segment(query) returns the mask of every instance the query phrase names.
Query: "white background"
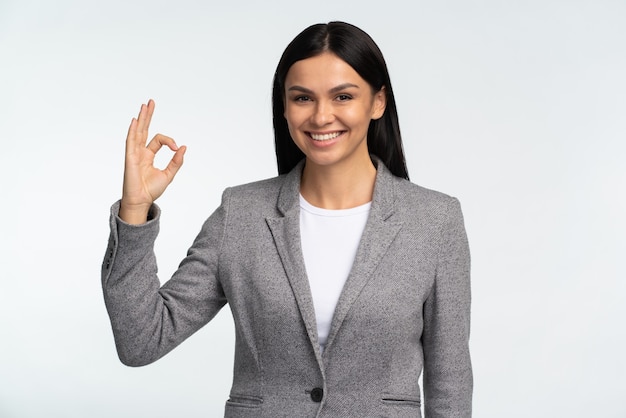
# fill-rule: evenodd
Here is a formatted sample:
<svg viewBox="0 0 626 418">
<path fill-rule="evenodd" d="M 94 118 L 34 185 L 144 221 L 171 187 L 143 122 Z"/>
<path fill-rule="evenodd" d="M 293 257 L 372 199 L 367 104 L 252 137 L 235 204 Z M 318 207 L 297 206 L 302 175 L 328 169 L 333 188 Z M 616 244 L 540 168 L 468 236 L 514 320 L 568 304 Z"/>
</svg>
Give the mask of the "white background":
<svg viewBox="0 0 626 418">
<path fill-rule="evenodd" d="M 2 217 L 0 246 L 0 417 L 221 417 L 231 383 L 234 335 L 229 310 L 225 308 L 214 321 L 156 364 L 136 369 L 123 366 L 117 358 L 100 287 L 100 267 L 108 238 L 108 208 L 120 196 L 125 135 L 129 121 L 149 97 L 158 102 L 152 131 L 168 134 L 189 147 L 183 170 L 159 202 L 164 212 L 157 250 L 162 281 L 173 272 L 206 217 L 218 206 L 222 188 L 275 175 L 270 96 L 273 71 L 286 44 L 311 23 L 344 20 L 360 26 L 376 40 L 386 57 L 396 95 L 411 181 L 457 196 L 462 201 L 473 257 L 473 322 L 471 344 L 475 376 L 474 416 L 480 418 L 525 417 L 625 417 L 626 273 L 626 194 L 626 4 L 623 0 L 431 1 L 262 2 L 158 1 L 0 0 L 0 182 Z"/>
</svg>

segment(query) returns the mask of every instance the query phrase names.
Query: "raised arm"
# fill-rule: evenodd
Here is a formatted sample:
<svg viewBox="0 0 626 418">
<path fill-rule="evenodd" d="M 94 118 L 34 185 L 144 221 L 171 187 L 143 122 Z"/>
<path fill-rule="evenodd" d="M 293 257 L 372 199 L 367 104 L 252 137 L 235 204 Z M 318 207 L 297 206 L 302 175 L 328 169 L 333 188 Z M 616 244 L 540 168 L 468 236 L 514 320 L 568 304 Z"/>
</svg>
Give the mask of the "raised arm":
<svg viewBox="0 0 626 418">
<path fill-rule="evenodd" d="M 171 279 L 161 287 L 154 248 L 159 229 L 160 210 L 154 202 L 165 190 L 182 164 L 185 147 L 178 147 L 172 139 L 163 135 L 157 135 L 146 145 L 150 120 L 154 111 L 154 101 L 149 101 L 147 105 L 142 105 L 138 118 L 132 120 L 127 137 L 123 198 L 111 207 L 109 241 L 102 267 L 102 283 L 105 302 L 110 319 L 118 353 L 121 361 L 130 366 L 140 366 L 156 361 L 209 321 L 227 301 L 218 278 L 219 249 L 222 238 L 226 216 L 224 207 L 220 206 L 206 222 L 190 250 Z M 154 156 L 165 145 L 175 153 L 166 168 L 162 170 L 154 167 Z"/>
<path fill-rule="evenodd" d="M 132 119 L 126 140 L 125 163 L 123 190 L 119 214 L 120 218 L 130 224 L 140 224 L 146 222 L 149 210 L 152 204 L 165 190 L 171 182 L 183 163 L 183 157 L 186 150 L 185 146 L 178 147 L 173 139 L 164 135 L 158 134 L 146 145 L 150 123 L 155 107 L 154 100 L 149 100 L 148 104 L 142 104 L 138 117 Z M 175 152 L 172 158 L 164 169 L 159 169 L 154 166 L 155 155 L 164 146 Z"/>
</svg>

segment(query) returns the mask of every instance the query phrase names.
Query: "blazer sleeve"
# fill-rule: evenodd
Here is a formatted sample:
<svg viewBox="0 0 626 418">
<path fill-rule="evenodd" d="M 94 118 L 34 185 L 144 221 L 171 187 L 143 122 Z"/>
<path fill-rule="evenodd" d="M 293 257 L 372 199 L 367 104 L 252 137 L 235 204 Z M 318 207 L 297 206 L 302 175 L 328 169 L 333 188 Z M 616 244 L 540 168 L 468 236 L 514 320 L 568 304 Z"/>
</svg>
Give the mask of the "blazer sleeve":
<svg viewBox="0 0 626 418">
<path fill-rule="evenodd" d="M 156 204 L 152 207 L 146 224 L 136 226 L 125 223 L 119 217 L 119 201 L 111 207 L 109 243 L 102 267 L 102 284 L 105 303 L 110 319 L 118 354 L 122 363 L 131 366 L 142 366 L 155 361 L 166 354 L 213 318 L 227 301 L 219 281 L 218 272 L 219 251 L 223 238 L 227 215 L 228 189 L 222 197 L 222 205 L 207 219 L 186 256 L 171 279 L 161 287 L 158 276 L 154 245 L 159 229 L 160 210 Z"/>
<path fill-rule="evenodd" d="M 473 377 L 469 349 L 470 319 L 470 253 L 460 205 L 457 199 L 450 198 L 441 231 L 441 239 L 437 259 L 436 273 L 433 288 L 424 305 L 424 328 L 422 338 L 424 353 L 424 400 L 426 418 L 462 418 L 471 417 L 472 403 Z"/>
</svg>

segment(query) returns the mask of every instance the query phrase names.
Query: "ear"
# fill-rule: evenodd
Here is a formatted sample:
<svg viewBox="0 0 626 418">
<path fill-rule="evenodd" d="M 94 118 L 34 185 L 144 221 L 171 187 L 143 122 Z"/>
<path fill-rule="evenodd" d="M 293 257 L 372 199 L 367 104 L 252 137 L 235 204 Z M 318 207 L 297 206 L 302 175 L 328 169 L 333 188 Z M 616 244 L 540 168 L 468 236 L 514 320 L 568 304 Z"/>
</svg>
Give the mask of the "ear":
<svg viewBox="0 0 626 418">
<path fill-rule="evenodd" d="M 372 113 L 371 118 L 374 120 L 380 119 L 383 115 L 385 111 L 386 107 L 386 88 L 384 85 L 379 91 L 374 94 L 373 99 Z"/>
</svg>

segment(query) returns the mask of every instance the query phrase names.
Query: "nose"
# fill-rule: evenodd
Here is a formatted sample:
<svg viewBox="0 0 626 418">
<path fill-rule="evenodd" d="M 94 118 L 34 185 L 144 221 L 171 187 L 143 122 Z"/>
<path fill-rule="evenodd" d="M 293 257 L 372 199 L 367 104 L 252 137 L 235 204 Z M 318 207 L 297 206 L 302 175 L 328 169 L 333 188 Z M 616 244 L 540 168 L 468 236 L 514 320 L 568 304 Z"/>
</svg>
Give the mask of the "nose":
<svg viewBox="0 0 626 418">
<path fill-rule="evenodd" d="M 314 113 L 312 115 L 312 123 L 316 126 L 322 127 L 329 124 L 333 122 L 335 118 L 332 105 L 326 102 L 321 100 L 316 102 Z"/>
</svg>

